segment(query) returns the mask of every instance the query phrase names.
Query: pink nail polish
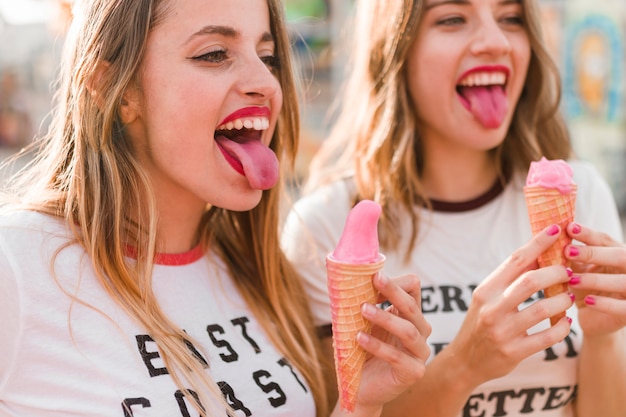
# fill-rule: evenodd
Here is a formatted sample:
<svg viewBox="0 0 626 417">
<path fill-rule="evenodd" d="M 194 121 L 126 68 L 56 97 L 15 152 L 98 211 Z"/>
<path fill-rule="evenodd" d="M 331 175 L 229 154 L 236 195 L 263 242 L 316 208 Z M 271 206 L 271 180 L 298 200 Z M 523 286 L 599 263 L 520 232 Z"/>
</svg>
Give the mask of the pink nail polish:
<svg viewBox="0 0 626 417">
<path fill-rule="evenodd" d="M 566 317 L 569 324 L 571 325 L 572 323 L 572 317 L 571 319 L 568 315 L 568 317 Z"/>
<path fill-rule="evenodd" d="M 580 225 L 576 224 L 573 224 L 572 229 L 572 233 L 576 234 L 580 233 L 582 229 Z"/>
<path fill-rule="evenodd" d="M 580 277 L 576 276 L 572 276 L 572 277 L 569 281 L 569 285 L 576 285 L 580 283 L 581 281 Z"/>
<path fill-rule="evenodd" d="M 566 272 L 569 278 L 570 276 L 570 279 L 573 275 L 573 272 L 571 268 L 567 267 L 566 270 Z"/>
<path fill-rule="evenodd" d="M 552 225 L 547 229 L 547 233 L 549 236 L 553 236 L 558 234 L 560 230 L 559 226 L 557 225 Z"/>
<path fill-rule="evenodd" d="M 575 301 L 576 298 L 574 294 L 573 293 L 569 293 L 570 299 L 573 301 L 571 302 Z"/>
<path fill-rule="evenodd" d="M 579 251 L 577 247 L 571 246 L 569 249 L 569 256 L 574 257 L 578 256 L 579 255 Z"/>
<path fill-rule="evenodd" d="M 584 300 L 585 304 L 590 305 L 595 305 L 596 303 L 596 301 L 594 297 L 590 295 L 587 295 Z"/>
</svg>

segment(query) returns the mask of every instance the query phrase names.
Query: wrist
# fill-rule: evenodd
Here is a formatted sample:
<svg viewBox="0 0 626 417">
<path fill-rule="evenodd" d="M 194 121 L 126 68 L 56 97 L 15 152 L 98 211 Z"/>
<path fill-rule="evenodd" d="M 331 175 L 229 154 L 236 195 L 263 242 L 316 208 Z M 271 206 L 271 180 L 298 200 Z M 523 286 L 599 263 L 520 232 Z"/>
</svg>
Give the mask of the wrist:
<svg viewBox="0 0 626 417">
<path fill-rule="evenodd" d="M 438 374 L 439 385 L 446 388 L 444 389 L 450 393 L 452 398 L 467 398 L 474 390 L 478 386 L 485 381 L 480 380 L 480 375 L 471 365 L 470 361 L 456 350 L 453 345 L 449 345 L 438 354 L 432 362 L 427 372 Z"/>
<path fill-rule="evenodd" d="M 626 343 L 626 328 L 623 328 L 618 331 L 606 334 L 595 334 L 597 335 L 587 334 L 585 335 L 583 341 L 583 347 L 590 349 L 597 350 L 611 350 L 617 347 L 623 347 Z"/>
</svg>

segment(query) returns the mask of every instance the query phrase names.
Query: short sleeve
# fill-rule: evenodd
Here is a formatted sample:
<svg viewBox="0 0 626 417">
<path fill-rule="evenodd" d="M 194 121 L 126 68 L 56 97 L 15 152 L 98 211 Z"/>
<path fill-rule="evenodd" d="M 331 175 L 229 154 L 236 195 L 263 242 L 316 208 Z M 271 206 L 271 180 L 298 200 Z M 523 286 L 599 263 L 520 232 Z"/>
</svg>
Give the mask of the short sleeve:
<svg viewBox="0 0 626 417">
<path fill-rule="evenodd" d="M 611 190 L 608 184 L 593 165 L 584 161 L 573 161 L 571 163 L 574 169 L 574 180 L 578 186 L 578 193 L 576 203 L 576 210 L 575 221 L 593 229 L 599 231 L 606 233 L 616 240 L 622 242 L 624 238 L 621 222 L 615 199 Z"/>
<path fill-rule="evenodd" d="M 7 258 L 7 253 L 10 253 L 5 246 L 5 241 L 0 239 L 0 359 L 0 392 L 1 392 L 4 379 L 7 377 L 18 351 L 20 328 L 20 308 L 18 287 L 14 272 Z"/>
<path fill-rule="evenodd" d="M 281 242 L 284 252 L 304 281 L 304 285 L 310 302 L 316 326 L 323 326 L 331 323 L 331 313 L 328 293 L 325 260 L 326 256 L 333 251 L 342 233 L 344 224 L 350 209 L 350 204 L 344 185 L 340 183 L 300 199 L 289 212 L 283 228 Z"/>
</svg>

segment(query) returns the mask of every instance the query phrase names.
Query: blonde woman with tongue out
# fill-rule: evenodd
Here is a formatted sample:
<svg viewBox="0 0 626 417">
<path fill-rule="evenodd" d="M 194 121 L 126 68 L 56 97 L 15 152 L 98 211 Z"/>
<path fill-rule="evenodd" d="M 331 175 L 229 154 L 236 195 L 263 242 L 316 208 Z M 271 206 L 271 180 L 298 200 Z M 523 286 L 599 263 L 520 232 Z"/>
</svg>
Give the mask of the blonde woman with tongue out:
<svg viewBox="0 0 626 417">
<path fill-rule="evenodd" d="M 12 181 L 0 214 L 0 416 L 5 417 L 59 417 L 292 416 L 321 417 L 346 415 L 342 410 L 330 410 L 321 370 L 329 359 L 322 355 L 302 285 L 278 245 L 280 158 L 293 163 L 298 134 L 298 110 L 282 1 L 274 0 L 78 0 L 74 5 L 72 26 L 67 37 L 51 129 L 40 141 L 36 160 Z M 379 292 L 394 302 L 398 312 L 378 311 L 372 306 L 364 316 L 376 326 L 381 337 L 359 337 L 360 345 L 371 355 L 365 395 L 357 402 L 354 416 L 380 416 L 382 405 L 418 380 L 428 349 L 423 338 L 410 337 L 419 321 L 417 278 L 408 276 L 401 282 L 376 281 Z"/>
<path fill-rule="evenodd" d="M 619 243 L 623 237 L 616 207 L 607 184 L 589 164 L 575 159 L 564 122 L 559 113 L 560 79 L 541 37 L 537 1 L 466 0 L 462 1 L 420 0 L 374 0 L 357 2 L 351 31 L 355 35 L 347 78 L 330 134 L 312 163 L 302 196 L 286 219 L 282 247 L 304 277 L 318 327 L 327 328 L 330 321 L 323 260 L 336 243 L 349 210 L 358 200 L 369 199 L 379 202 L 384 210 L 378 226 L 382 252 L 387 256 L 385 271 L 392 275 L 417 272 L 422 284 L 422 311 L 434 330 L 428 340 L 432 351 L 424 376 L 409 392 L 384 409 L 388 416 L 466 416 L 618 417 L 626 415 L 626 357 L 624 321 L 619 311 L 618 275 L 586 279 L 561 266 L 538 268 L 535 260 L 565 231 L 555 225 L 532 237 L 523 190 L 530 162 L 542 158 L 568 160 L 578 187 L 575 221 L 598 233 L 605 233 Z M 568 291 L 548 299 L 540 296 L 543 287 L 572 280 Z M 602 297 L 577 299 L 573 307 L 574 288 L 584 282 Z M 551 327 L 548 317 L 567 311 L 567 315 Z M 594 269 L 609 273 L 616 269 Z"/>
</svg>

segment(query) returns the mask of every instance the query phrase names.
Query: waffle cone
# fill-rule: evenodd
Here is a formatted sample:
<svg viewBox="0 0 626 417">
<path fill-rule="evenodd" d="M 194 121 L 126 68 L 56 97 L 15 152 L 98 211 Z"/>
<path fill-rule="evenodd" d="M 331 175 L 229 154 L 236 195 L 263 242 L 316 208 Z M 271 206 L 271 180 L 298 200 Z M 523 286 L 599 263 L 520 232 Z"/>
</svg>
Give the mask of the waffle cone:
<svg viewBox="0 0 626 417">
<path fill-rule="evenodd" d="M 356 334 L 361 331 L 367 333 L 371 332 L 371 323 L 363 317 L 360 310 L 363 303 L 376 304 L 378 293 L 373 286 L 372 280 L 382 268 L 385 258 L 381 254 L 377 262 L 368 264 L 351 264 L 338 261 L 328 255 L 326 262 L 329 294 L 331 306 L 334 356 L 341 407 L 348 412 L 354 411 L 357 396 L 363 367 L 366 357 L 366 353 L 356 341 Z"/>
<path fill-rule="evenodd" d="M 530 223 L 533 235 L 537 234 L 550 225 L 557 224 L 561 227 L 562 231 L 557 241 L 542 254 L 538 257 L 538 263 L 540 267 L 555 265 L 569 266 L 569 262 L 563 254 L 564 247 L 571 244 L 572 240 L 564 230 L 574 218 L 577 186 L 573 184 L 571 194 L 561 194 L 559 190 L 539 187 L 525 187 L 524 192 L 529 215 Z M 566 283 L 551 286 L 544 289 L 544 297 L 550 297 L 567 291 L 568 287 Z M 550 321 L 552 326 L 566 314 L 562 313 L 551 318 Z"/>
</svg>

